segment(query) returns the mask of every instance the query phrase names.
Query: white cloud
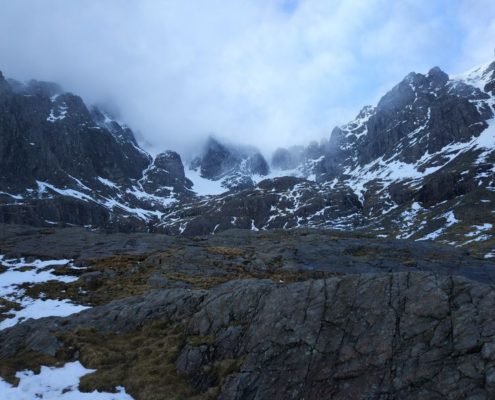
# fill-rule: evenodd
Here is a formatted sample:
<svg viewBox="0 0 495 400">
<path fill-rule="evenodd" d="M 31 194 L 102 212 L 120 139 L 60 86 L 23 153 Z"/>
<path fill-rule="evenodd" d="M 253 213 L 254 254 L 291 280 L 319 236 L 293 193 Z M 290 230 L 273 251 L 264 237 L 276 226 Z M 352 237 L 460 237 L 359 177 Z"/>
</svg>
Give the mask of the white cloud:
<svg viewBox="0 0 495 400">
<path fill-rule="evenodd" d="M 484 62 L 486 62 L 489 57 L 494 58 L 495 44 L 495 3 L 491 0 L 479 0 L 471 1 L 465 0 L 459 10 L 459 23 L 465 34 L 460 44 L 462 52 L 458 58 L 456 65 L 458 72 Z"/>
<path fill-rule="evenodd" d="M 152 1 L 87 0 L 83 1 L 49 0 L 26 0 L 3 4 L 0 16 L 0 68 L 9 76 L 24 79 L 34 78 L 58 81 L 68 89 L 82 95 L 88 101 L 112 101 L 120 107 L 124 119 L 148 141 L 156 152 L 169 147 L 184 152 L 196 146 L 201 138 L 212 132 L 231 140 L 254 144 L 268 150 L 278 146 L 299 143 L 328 136 L 333 126 L 345 122 L 356 114 L 363 105 L 371 102 L 411 70 L 424 71 L 434 65 L 458 67 L 471 49 L 475 61 L 493 45 L 495 8 L 488 0 L 439 1 L 409 0 L 398 2 L 391 0 L 234 0 L 186 1 L 182 0 Z"/>
</svg>

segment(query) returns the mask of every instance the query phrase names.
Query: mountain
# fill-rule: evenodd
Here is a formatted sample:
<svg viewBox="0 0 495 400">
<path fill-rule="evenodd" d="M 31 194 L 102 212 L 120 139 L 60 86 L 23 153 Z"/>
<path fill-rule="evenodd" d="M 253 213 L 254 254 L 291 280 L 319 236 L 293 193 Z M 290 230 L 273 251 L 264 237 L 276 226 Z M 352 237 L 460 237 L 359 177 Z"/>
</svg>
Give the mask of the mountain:
<svg viewBox="0 0 495 400">
<path fill-rule="evenodd" d="M 131 130 L 99 108 L 87 107 L 79 97 L 65 92 L 55 84 L 34 81 L 22 83 L 2 78 L 0 82 L 0 164 L 3 172 L 0 182 L 0 221 L 40 225 L 71 224 L 125 231 L 145 230 L 187 235 L 210 234 L 233 228 L 260 230 L 279 228 L 311 227 L 360 230 L 387 237 L 420 240 L 433 240 L 465 247 L 482 256 L 495 257 L 494 225 L 495 173 L 495 61 L 451 78 L 437 66 L 425 74 L 411 73 L 382 97 L 376 105 L 364 107 L 353 121 L 334 129 L 327 139 L 307 145 L 278 150 L 273 154 L 270 165 L 256 148 L 225 143 L 210 136 L 200 153 L 185 169 L 179 155 L 171 151 L 153 157 L 139 147 Z"/>
<path fill-rule="evenodd" d="M 264 181 L 238 195 L 230 194 L 200 202 L 193 200 L 188 206 L 166 215 L 163 224 L 182 232 L 210 233 L 233 227 L 260 229 L 307 226 L 348 229 L 362 229 L 390 237 L 435 240 L 470 248 L 486 256 L 494 256 L 495 148 L 494 93 L 495 61 L 461 75 L 450 77 L 436 66 L 426 74 L 412 73 L 382 97 L 376 106 L 365 106 L 355 120 L 334 129 L 328 140 L 308 146 L 276 150 L 271 165 L 277 168 L 279 175 L 295 176 Z"/>
<path fill-rule="evenodd" d="M 23 83 L 5 79 L 1 75 L 0 80 L 0 206 L 0 222 L 25 223 L 37 225 L 52 225 L 60 223 L 99 227 L 117 227 L 124 230 L 149 229 L 150 220 L 157 219 L 168 204 L 183 197 L 191 196 L 192 183 L 185 177 L 182 161 L 177 153 L 168 151 L 153 158 L 139 147 L 131 130 L 97 108 L 88 109 L 80 97 L 63 91 L 59 86 L 50 83 L 34 81 Z"/>
<path fill-rule="evenodd" d="M 101 107 L 88 106 L 77 96 L 52 83 L 33 81 L 25 83 L 0 78 L 0 393 L 8 398 L 88 397 L 143 400 L 176 398 L 189 399 L 495 399 L 495 330 L 493 321 L 495 266 L 495 68 L 495 61 L 451 78 L 437 67 L 424 74 L 410 73 L 374 106 L 365 106 L 354 120 L 335 129 L 322 141 L 275 151 L 269 165 L 258 150 L 209 138 L 202 152 L 186 169 L 179 154 L 167 150 L 154 157 L 139 147 L 132 130 Z"/>
<path fill-rule="evenodd" d="M 253 147 L 228 145 L 221 143 L 213 137 L 209 137 L 203 148 L 202 154 L 194 158 L 190 165 L 190 169 L 194 171 L 199 171 L 201 177 L 213 181 L 220 181 L 221 186 L 227 190 L 240 190 L 254 187 L 256 178 L 268 175 L 269 171 L 269 167 L 267 162 L 261 153 Z"/>
</svg>

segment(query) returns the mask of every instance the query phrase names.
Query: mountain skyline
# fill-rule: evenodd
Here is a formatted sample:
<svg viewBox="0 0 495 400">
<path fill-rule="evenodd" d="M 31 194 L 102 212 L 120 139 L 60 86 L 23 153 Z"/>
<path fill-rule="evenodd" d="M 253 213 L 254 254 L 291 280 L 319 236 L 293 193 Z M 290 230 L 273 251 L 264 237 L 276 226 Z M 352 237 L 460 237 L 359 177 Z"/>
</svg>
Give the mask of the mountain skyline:
<svg viewBox="0 0 495 400">
<path fill-rule="evenodd" d="M 279 170 L 276 158 L 279 150 L 292 148 L 296 150 L 303 147 L 315 145 L 324 146 L 331 138 L 332 130 L 344 127 L 352 121 L 358 120 L 370 110 L 374 109 L 382 97 L 386 95 L 397 83 L 392 84 L 389 88 L 385 89 L 374 102 L 357 108 L 355 113 L 347 120 L 340 124 L 329 125 L 330 127 L 321 137 L 309 138 L 294 142 L 286 146 L 280 145 L 270 148 L 258 147 L 250 138 L 239 140 L 213 132 L 206 132 L 196 140 L 193 146 L 181 151 L 180 149 L 164 143 L 164 147 L 157 147 L 149 148 L 150 144 L 143 135 L 139 127 L 130 126 L 126 118 L 115 104 L 87 103 L 79 93 L 74 93 L 61 86 L 57 81 L 51 82 L 39 80 L 35 77 L 23 81 L 19 81 L 10 76 L 6 76 L 0 68 L 2 74 L 7 81 L 14 85 L 24 85 L 28 87 L 33 84 L 51 86 L 60 93 L 74 94 L 81 97 L 86 107 L 91 111 L 95 110 L 103 115 L 96 117 L 108 121 L 115 121 L 123 128 L 132 130 L 132 140 L 142 148 L 148 152 L 150 156 L 155 157 L 166 151 L 173 150 L 181 155 L 185 166 L 192 171 L 196 169 L 193 162 L 208 148 L 209 143 L 216 142 L 233 149 L 238 147 L 261 153 L 266 159 L 270 167 Z M 455 74 L 446 74 L 451 81 L 464 80 L 474 72 L 487 69 L 495 57 L 491 59 L 487 58 L 481 63 Z M 422 74 L 427 75 L 427 71 L 422 72 L 414 71 L 406 75 Z M 429 72 L 438 68 L 442 73 L 447 73 L 437 66 L 429 68 Z"/>
</svg>

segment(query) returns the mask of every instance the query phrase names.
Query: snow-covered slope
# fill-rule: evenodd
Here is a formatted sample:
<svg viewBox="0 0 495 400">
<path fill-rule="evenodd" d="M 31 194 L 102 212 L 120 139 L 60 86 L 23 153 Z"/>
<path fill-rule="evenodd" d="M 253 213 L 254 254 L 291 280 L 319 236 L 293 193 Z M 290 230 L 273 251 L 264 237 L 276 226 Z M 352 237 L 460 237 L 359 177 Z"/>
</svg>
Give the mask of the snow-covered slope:
<svg viewBox="0 0 495 400">
<path fill-rule="evenodd" d="M 221 191 L 218 187 L 228 190 L 240 190 L 252 187 L 259 181 L 261 177 L 268 175 L 269 171 L 269 166 L 262 154 L 255 147 L 228 144 L 222 143 L 213 137 L 209 137 L 204 146 L 202 153 L 193 159 L 189 166 L 190 173 L 198 183 L 199 192 L 207 194 L 214 194 L 210 191 L 217 192 Z M 205 185 L 205 179 L 213 182 L 217 182 L 218 184 Z"/>
</svg>

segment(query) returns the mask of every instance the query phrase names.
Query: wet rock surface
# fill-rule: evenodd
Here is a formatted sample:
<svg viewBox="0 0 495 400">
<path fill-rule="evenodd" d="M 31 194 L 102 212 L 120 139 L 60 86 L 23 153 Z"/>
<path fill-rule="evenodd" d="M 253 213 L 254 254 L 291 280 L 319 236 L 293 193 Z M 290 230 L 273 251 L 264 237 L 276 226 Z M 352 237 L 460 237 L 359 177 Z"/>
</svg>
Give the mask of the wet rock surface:
<svg viewBox="0 0 495 400">
<path fill-rule="evenodd" d="M 0 375 L 12 381 L 14 371 L 76 360 L 97 371 L 80 382 L 82 390 L 108 390 L 122 384 L 135 399 L 173 398 L 210 399 L 419 399 L 489 399 L 495 397 L 495 325 L 493 321 L 495 264 L 470 257 L 465 251 L 432 243 L 378 239 L 371 236 L 322 230 L 308 230 L 256 232 L 232 230 L 213 236 L 187 238 L 153 234 L 107 234 L 76 228 L 47 230 L 5 225 L 0 230 L 1 251 L 10 256 L 75 258 L 74 265 L 86 265 L 76 282 L 45 292 L 52 296 L 71 295 L 72 286 L 77 300 L 84 299 L 95 307 L 67 317 L 29 320 L 0 332 Z"/>
<path fill-rule="evenodd" d="M 65 319 L 55 318 L 28 322 L 0 333 L 1 362 L 6 362 L 22 349 L 53 357 L 65 346 L 56 336 L 79 329 L 92 329 L 102 334 L 110 332 L 121 334 L 132 332 L 151 321 L 179 322 L 185 329 L 185 343 L 176 360 L 177 374 L 195 389 L 196 394 L 204 394 L 219 383 L 212 371 L 214 366 L 227 361 L 237 368 L 227 375 L 218 393 L 219 399 L 317 399 L 321 398 L 354 399 L 380 398 L 427 399 L 492 398 L 495 394 L 495 386 L 493 381 L 495 330 L 492 317 L 495 298 L 493 287 L 457 277 L 439 277 L 429 273 L 393 273 L 389 274 L 353 275 L 301 282 L 285 285 L 266 280 L 232 281 L 209 290 L 169 289 L 154 291 L 141 296 L 110 303 Z M 139 393 L 132 393 L 139 399 Z"/>
</svg>

